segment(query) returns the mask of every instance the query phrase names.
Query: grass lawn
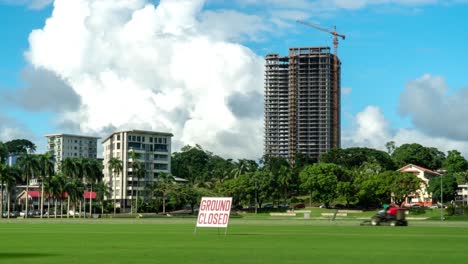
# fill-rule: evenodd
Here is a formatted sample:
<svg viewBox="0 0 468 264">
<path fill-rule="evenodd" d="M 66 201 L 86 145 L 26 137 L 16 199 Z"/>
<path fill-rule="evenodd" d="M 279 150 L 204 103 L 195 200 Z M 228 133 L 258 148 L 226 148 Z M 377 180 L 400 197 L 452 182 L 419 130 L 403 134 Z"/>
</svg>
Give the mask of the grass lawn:
<svg viewBox="0 0 468 264">
<path fill-rule="evenodd" d="M 169 263 L 173 264 L 212 263 L 380 263 L 465 263 L 468 259 L 468 222 L 415 221 L 410 223 L 409 227 L 360 227 L 357 221 L 275 220 L 259 220 L 232 219 L 227 236 L 224 236 L 224 230 L 201 228 L 194 234 L 195 219 L 146 219 L 60 220 L 56 219 L 44 220 L 36 219 L 26 220 L 0 220 L 0 263 L 122 263 Z"/>
</svg>

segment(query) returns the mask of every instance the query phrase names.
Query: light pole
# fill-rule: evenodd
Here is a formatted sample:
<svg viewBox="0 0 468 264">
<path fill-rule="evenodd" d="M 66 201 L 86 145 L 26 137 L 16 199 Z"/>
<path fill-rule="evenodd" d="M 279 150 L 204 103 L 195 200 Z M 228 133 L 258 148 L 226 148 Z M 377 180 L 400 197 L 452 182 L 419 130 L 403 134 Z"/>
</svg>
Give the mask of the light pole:
<svg viewBox="0 0 468 264">
<path fill-rule="evenodd" d="M 441 194 L 440 193 L 441 203 L 440 218 L 441 221 L 445 220 L 443 218 L 443 190 L 442 183 L 443 185 L 442 175 L 440 175 L 440 186 L 441 184 L 440 188 Z"/>
<path fill-rule="evenodd" d="M 257 206 L 258 202 L 257 195 L 257 181 L 255 178 L 255 214 L 257 214 Z"/>
</svg>

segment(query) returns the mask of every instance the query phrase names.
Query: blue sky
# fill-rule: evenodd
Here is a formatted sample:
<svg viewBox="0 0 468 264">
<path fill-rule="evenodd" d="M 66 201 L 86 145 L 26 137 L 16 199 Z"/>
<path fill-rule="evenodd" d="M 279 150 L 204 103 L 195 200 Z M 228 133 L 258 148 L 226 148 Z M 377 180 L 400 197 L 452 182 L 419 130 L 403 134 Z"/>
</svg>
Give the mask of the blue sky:
<svg viewBox="0 0 468 264">
<path fill-rule="evenodd" d="M 468 58 L 466 47 L 468 36 L 468 2 L 460 1 L 350 1 L 292 0 L 288 1 L 272 0 L 238 0 L 234 1 L 212 0 L 205 1 L 195 0 L 204 4 L 199 11 L 195 6 L 191 14 L 205 26 L 197 30 L 202 36 L 209 36 L 219 42 L 235 44 L 251 50 L 254 58 L 258 59 L 271 52 L 286 54 L 289 46 L 332 46 L 331 36 L 323 32 L 295 23 L 296 18 L 330 28 L 335 24 L 339 31 L 348 37 L 340 42 L 339 55 L 342 61 L 342 85 L 348 92 L 342 96 L 342 107 L 343 145 L 382 148 L 386 141 L 395 140 L 397 145 L 409 142 L 418 142 L 425 145 L 431 144 L 445 151 L 451 148 L 456 148 L 466 155 L 468 134 L 466 127 L 464 100 L 468 100 L 465 90 L 468 86 L 466 62 Z M 86 109 L 92 109 L 90 94 L 85 92 L 82 74 L 62 71 L 64 63 L 53 65 L 43 58 L 56 55 L 51 50 L 38 55 L 42 60 L 27 59 L 24 54 L 28 51 L 36 52 L 36 43 L 29 43 L 30 33 L 35 29 L 43 29 L 54 8 L 52 4 L 37 8 L 31 8 L 31 4 L 50 1 L 30 0 L 15 4 L 7 0 L 0 0 L 0 30 L 3 40 L 0 44 L 0 95 L 5 99 L 0 101 L 0 140 L 8 140 L 14 137 L 29 137 L 44 149 L 44 134 L 63 131 L 104 136 L 113 128 L 126 128 L 125 120 L 110 119 L 109 124 L 95 125 L 103 120 L 77 122 L 69 127 L 64 120 L 72 116 L 76 117 Z M 25 107 L 29 102 L 18 103 L 17 94 L 26 87 L 47 91 L 40 83 L 30 84 L 24 76 L 24 71 L 29 68 L 43 68 L 55 74 L 82 99 L 82 105 L 68 108 Z M 204 142 L 198 134 L 186 132 L 194 125 L 186 120 L 195 119 L 196 105 L 190 111 L 180 110 L 169 113 L 179 116 L 189 116 L 178 124 L 177 118 L 160 119 L 156 114 L 147 116 L 159 121 L 154 125 L 135 122 L 138 128 L 159 129 L 158 125 L 166 124 L 162 127 L 182 136 L 175 138 L 176 145 Z M 214 133 L 213 138 L 221 140 L 220 147 L 208 145 L 208 149 L 227 154 L 234 143 L 225 139 L 235 137 L 242 138 L 247 135 L 229 133 L 238 130 L 258 131 L 257 141 L 249 143 L 261 144 L 261 123 L 261 112 L 255 118 L 245 119 L 234 115 L 232 124 Z M 253 96 L 264 89 L 261 85 L 263 76 L 256 70 L 247 83 L 261 87 L 229 92 L 230 98 L 237 98 L 236 93 L 251 97 L 244 100 L 258 99 L 255 103 L 261 105 L 251 111 L 259 111 L 263 107 L 261 98 Z M 258 156 L 259 150 L 251 149 L 244 151 L 235 148 L 236 155 Z M 97 60 L 83 61 L 77 69 L 94 69 Z M 62 40 L 50 33 L 41 39 L 50 43 Z M 171 19 L 178 16 L 191 16 L 174 7 Z M 160 3 L 152 1 L 134 0 L 158 8 Z M 150 86 L 167 85 L 158 79 L 152 81 Z M 446 127 L 449 121 L 462 126 L 457 128 Z M 252 124 L 247 128 L 235 125 L 242 122 Z M 413 97 L 415 102 L 401 99 L 402 96 Z M 95 86 L 105 89 L 105 82 L 101 82 Z M 218 35 L 213 33 L 216 29 L 222 29 Z M 101 22 L 100 29 L 108 29 Z M 65 118 L 62 114 L 65 110 L 69 112 Z M 130 76 L 131 81 L 141 78 Z M 206 125 L 219 119 L 213 118 Z M 143 5 L 133 9 L 141 9 Z"/>
</svg>

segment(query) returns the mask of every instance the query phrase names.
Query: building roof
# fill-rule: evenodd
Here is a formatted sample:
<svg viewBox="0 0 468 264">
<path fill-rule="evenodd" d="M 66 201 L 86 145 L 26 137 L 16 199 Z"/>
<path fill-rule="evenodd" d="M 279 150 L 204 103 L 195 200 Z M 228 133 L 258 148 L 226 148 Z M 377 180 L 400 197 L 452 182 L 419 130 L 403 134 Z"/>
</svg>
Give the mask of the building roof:
<svg viewBox="0 0 468 264">
<path fill-rule="evenodd" d="M 440 173 L 433 171 L 423 167 L 412 164 L 409 164 L 399 169 L 398 170 L 398 171 L 403 172 L 416 172 L 423 171 L 430 174 L 437 175 L 441 175 Z"/>
<path fill-rule="evenodd" d="M 172 137 L 173 135 L 172 133 L 164 132 L 153 131 L 139 130 L 125 130 L 121 131 L 116 131 L 105 138 L 102 142 L 103 143 L 105 142 L 115 134 L 120 133 L 135 133 L 153 135 L 157 135 L 168 136 Z"/>
<path fill-rule="evenodd" d="M 37 198 L 41 196 L 41 191 L 37 190 L 29 190 L 28 192 L 28 196 L 32 198 Z M 91 199 L 96 199 L 96 192 L 87 192 L 87 190 L 84 194 L 84 198 L 86 199 L 90 199 L 91 196 Z M 17 197 L 17 199 L 22 198 L 20 199 L 24 199 L 23 196 L 25 195 L 26 191 L 25 189 L 24 191 L 20 193 Z M 63 193 L 63 198 L 67 198 L 68 196 L 67 192 Z M 49 197 L 52 197 L 52 195 L 49 195 Z"/>
<path fill-rule="evenodd" d="M 65 136 L 76 137 L 87 138 L 96 139 L 100 139 L 101 137 L 88 136 L 82 135 L 66 134 L 46 134 L 45 137 L 50 138 L 48 137 L 61 136 Z"/>
</svg>

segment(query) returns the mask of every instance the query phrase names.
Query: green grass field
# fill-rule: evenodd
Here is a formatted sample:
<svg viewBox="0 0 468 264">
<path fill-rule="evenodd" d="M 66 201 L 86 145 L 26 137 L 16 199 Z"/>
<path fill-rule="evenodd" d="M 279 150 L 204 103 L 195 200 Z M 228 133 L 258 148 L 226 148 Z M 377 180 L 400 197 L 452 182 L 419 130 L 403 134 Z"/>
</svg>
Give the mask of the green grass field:
<svg viewBox="0 0 468 264">
<path fill-rule="evenodd" d="M 466 263 L 468 259 L 468 222 L 413 221 L 408 227 L 361 227 L 358 221 L 338 221 L 298 220 L 232 219 L 226 237 L 222 229 L 199 228 L 194 235 L 195 219 L 153 219 L 65 220 L 16 219 L 0 221 L 0 263 L 172 263 L 176 264 L 209 263 L 381 263 Z"/>
</svg>

